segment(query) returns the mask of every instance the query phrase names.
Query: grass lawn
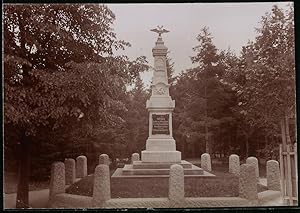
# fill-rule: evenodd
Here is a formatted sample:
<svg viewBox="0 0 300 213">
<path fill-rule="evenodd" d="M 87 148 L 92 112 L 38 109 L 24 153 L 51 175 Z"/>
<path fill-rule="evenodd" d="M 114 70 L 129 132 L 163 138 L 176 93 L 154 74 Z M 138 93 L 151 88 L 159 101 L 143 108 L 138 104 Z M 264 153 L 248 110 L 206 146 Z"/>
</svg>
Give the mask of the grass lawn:
<svg viewBox="0 0 300 213">
<path fill-rule="evenodd" d="M 228 173 L 227 166 L 219 165 L 213 165 L 213 169 L 212 173 L 216 175 L 216 177 L 210 178 L 205 178 L 189 177 L 185 178 L 185 196 L 188 197 L 218 197 L 216 196 L 231 197 L 238 196 L 239 193 L 238 188 L 239 183 L 238 178 Z M 168 178 L 163 178 L 123 178 L 121 179 L 117 178 L 111 179 L 111 192 L 112 198 L 133 198 L 138 197 L 142 198 L 149 197 L 168 197 L 168 186 L 169 182 Z M 92 196 L 93 192 L 93 181 L 94 177 L 93 175 L 89 175 L 71 186 L 66 190 L 67 193 L 88 196 Z M 266 190 L 266 187 L 258 184 L 258 192 Z M 110 172 L 113 173 L 113 170 Z"/>
</svg>

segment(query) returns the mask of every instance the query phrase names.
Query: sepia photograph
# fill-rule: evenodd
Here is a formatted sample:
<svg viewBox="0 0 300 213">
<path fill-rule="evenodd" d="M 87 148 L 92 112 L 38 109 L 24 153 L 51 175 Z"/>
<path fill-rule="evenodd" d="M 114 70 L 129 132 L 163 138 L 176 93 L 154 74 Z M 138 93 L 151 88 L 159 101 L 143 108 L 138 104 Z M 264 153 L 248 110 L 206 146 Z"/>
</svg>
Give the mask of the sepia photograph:
<svg viewBox="0 0 300 213">
<path fill-rule="evenodd" d="M 298 208 L 298 180 L 296 94 L 296 78 L 294 2 L 155 3 L 4 3 L 2 16 L 3 138 L 3 210 L 22 209 L 184 209 L 241 208 L 274 209 L 282 207 L 293 209 Z"/>
</svg>

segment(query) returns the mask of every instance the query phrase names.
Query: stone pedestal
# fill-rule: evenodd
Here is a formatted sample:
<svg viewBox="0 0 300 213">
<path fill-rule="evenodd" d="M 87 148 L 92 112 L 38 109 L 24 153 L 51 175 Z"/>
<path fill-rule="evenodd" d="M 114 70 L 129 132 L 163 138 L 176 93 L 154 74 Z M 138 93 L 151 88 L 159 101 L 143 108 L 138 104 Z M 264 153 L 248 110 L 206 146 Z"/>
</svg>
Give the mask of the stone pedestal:
<svg viewBox="0 0 300 213">
<path fill-rule="evenodd" d="M 176 147 L 175 140 L 170 138 L 150 138 L 152 139 L 147 139 L 146 144 L 146 150 L 151 151 L 176 151 Z"/>
<path fill-rule="evenodd" d="M 167 162 L 174 163 L 181 163 L 181 153 L 178 151 L 176 151 L 176 145 L 175 141 L 173 137 L 172 126 L 172 112 L 175 107 L 175 101 L 171 99 L 171 97 L 169 94 L 169 86 L 167 78 L 167 71 L 166 62 L 167 48 L 164 43 L 160 35 L 159 36 L 155 46 L 152 50 L 154 59 L 154 70 L 151 88 L 152 92 L 150 99 L 147 101 L 146 106 L 149 112 L 149 136 L 146 142 L 146 150 L 141 152 L 141 158 L 142 162 L 150 162 L 163 163 Z"/>
</svg>

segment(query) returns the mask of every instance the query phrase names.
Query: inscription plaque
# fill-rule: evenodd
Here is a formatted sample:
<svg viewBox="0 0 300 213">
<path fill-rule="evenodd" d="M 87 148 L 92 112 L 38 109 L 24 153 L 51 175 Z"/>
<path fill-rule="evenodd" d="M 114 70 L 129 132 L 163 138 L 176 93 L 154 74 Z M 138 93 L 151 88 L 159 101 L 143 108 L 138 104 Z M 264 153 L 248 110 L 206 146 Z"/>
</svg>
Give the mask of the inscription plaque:
<svg viewBox="0 0 300 213">
<path fill-rule="evenodd" d="M 158 134 L 165 134 L 169 135 L 170 134 L 169 127 L 169 114 L 160 115 L 158 114 L 152 114 L 152 133 L 153 135 Z"/>
</svg>

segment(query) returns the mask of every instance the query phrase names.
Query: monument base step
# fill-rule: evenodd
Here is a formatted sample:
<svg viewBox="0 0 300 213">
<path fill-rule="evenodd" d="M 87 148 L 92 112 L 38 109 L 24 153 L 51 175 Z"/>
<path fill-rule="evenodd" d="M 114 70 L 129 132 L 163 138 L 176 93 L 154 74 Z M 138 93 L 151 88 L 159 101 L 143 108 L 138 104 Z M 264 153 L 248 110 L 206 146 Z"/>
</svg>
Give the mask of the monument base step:
<svg viewBox="0 0 300 213">
<path fill-rule="evenodd" d="M 170 168 L 151 169 L 133 169 L 133 165 L 132 164 L 128 164 L 124 166 L 123 170 L 123 174 L 126 175 L 166 175 L 170 173 Z M 192 165 L 192 168 L 184 168 L 184 174 L 191 175 L 203 175 L 203 169 L 200 168 L 196 166 Z"/>
<path fill-rule="evenodd" d="M 114 173 L 111 178 L 122 177 L 169 177 L 171 163 L 151 163 L 139 161 L 134 161 L 133 164 L 127 164 L 122 168 L 118 168 Z M 216 176 L 186 161 L 183 160 L 178 164 L 183 166 L 184 172 L 184 176 L 187 177 L 211 177 Z"/>
<path fill-rule="evenodd" d="M 138 161 L 134 161 L 132 165 L 132 168 L 135 169 L 169 169 L 172 164 L 174 164 L 175 163 L 165 162 L 160 163 L 148 162 Z M 176 163 L 180 165 L 184 168 L 192 168 L 192 166 L 193 164 L 187 161 L 183 160 L 181 160 L 181 162 Z"/>
</svg>

